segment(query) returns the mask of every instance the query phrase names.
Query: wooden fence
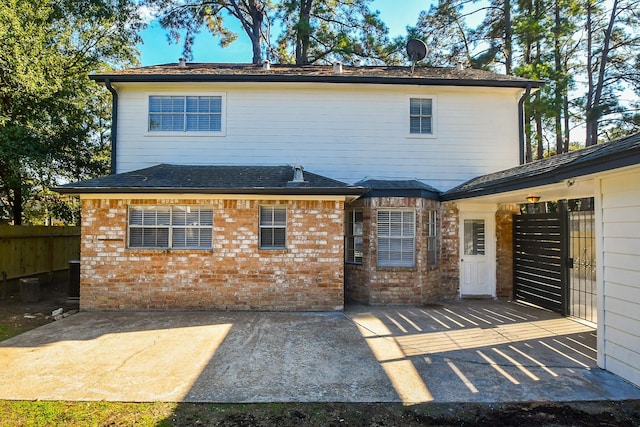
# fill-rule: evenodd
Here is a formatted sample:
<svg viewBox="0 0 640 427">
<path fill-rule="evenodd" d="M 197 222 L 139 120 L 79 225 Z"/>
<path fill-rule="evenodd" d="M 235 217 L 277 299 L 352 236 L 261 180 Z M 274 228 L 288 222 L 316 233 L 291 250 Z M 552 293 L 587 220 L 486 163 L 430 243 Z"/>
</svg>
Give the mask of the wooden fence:
<svg viewBox="0 0 640 427">
<path fill-rule="evenodd" d="M 0 225 L 0 279 L 9 280 L 46 274 L 52 277 L 55 272 L 68 269 L 69 260 L 78 260 L 80 249 L 80 227 L 18 226 Z"/>
</svg>

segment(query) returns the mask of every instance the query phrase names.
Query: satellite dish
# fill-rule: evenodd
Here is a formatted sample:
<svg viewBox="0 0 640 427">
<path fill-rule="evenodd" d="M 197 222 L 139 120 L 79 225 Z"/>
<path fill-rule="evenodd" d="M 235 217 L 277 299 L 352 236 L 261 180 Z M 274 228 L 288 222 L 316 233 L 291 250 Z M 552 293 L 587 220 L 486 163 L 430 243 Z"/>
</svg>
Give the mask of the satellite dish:
<svg viewBox="0 0 640 427">
<path fill-rule="evenodd" d="M 424 59 L 427 53 L 427 47 L 425 43 L 419 39 L 411 39 L 407 42 L 406 49 L 407 53 L 411 61 L 414 63 L 423 59 Z"/>
<path fill-rule="evenodd" d="M 410 39 L 406 45 L 406 50 L 409 57 L 412 63 L 411 71 L 411 75 L 413 76 L 415 64 L 419 61 L 425 58 L 427 51 L 427 46 L 422 40 L 418 39 Z"/>
</svg>

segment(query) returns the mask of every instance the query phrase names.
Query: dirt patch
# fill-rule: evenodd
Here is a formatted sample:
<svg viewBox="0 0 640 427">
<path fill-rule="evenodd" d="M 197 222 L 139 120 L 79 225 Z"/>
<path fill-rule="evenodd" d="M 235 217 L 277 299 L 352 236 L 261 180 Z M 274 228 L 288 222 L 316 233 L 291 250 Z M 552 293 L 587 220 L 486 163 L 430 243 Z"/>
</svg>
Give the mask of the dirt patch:
<svg viewBox="0 0 640 427">
<path fill-rule="evenodd" d="M 454 426 L 469 427 L 495 425 L 506 426 L 536 425 L 541 426 L 637 426 L 640 419 L 640 401 L 605 402 L 574 402 L 570 403 L 550 402 L 495 404 L 427 404 L 411 406 L 403 406 L 399 404 L 293 404 L 225 405 L 179 404 L 173 414 L 160 425 L 176 426 L 206 425 L 227 426 L 357 426 Z"/>
<path fill-rule="evenodd" d="M 59 283 L 54 283 L 40 286 L 40 298 L 38 302 L 25 304 L 20 299 L 20 295 L 19 291 L 11 293 L 4 298 L 6 299 L 0 299 L 0 342 L 21 333 L 55 321 L 57 317 L 52 313 L 56 310 L 62 309 L 63 316 L 78 310 L 78 302 L 68 302 L 63 290 L 63 284 Z"/>
</svg>

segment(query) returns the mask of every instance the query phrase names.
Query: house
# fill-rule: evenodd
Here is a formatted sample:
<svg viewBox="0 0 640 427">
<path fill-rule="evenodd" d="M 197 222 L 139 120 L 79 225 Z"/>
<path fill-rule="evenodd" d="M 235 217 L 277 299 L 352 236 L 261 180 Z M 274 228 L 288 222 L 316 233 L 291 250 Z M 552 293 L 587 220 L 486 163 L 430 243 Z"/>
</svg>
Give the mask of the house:
<svg viewBox="0 0 640 427">
<path fill-rule="evenodd" d="M 85 310 L 142 309 L 341 310 L 346 299 L 372 304 L 421 304 L 454 297 L 513 297 L 597 323 L 598 365 L 640 386 L 640 134 L 529 164 L 523 164 L 522 108 L 525 98 L 543 83 L 471 69 L 380 67 L 190 64 L 180 63 L 92 75 L 113 94 L 112 172 L 110 176 L 58 187 L 61 193 L 79 194 L 82 201 L 81 308 Z M 520 215 L 520 205 L 526 201 L 557 201 L 558 213 Z"/>
<path fill-rule="evenodd" d="M 511 294 L 512 266 L 497 264 L 495 260 L 511 258 L 511 239 L 496 238 L 496 232 L 510 236 L 512 213 L 518 210 L 517 204 L 490 205 L 451 200 L 442 203 L 442 194 L 471 179 L 518 165 L 522 156 L 521 121 L 523 100 L 543 83 L 474 69 L 389 67 L 194 64 L 181 63 L 93 74 L 92 78 L 113 94 L 112 176 L 61 186 L 60 192 L 79 194 L 82 200 L 81 309 L 183 309 L 194 308 L 308 310 L 341 310 L 346 299 L 375 304 L 424 303 L 455 296 L 507 296 Z"/>
</svg>

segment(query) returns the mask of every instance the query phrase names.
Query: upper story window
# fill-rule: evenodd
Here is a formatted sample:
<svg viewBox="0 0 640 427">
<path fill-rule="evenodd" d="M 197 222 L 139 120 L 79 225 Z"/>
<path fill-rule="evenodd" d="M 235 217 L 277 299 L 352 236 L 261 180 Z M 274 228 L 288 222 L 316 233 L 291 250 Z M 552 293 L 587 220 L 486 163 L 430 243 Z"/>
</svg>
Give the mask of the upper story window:
<svg viewBox="0 0 640 427">
<path fill-rule="evenodd" d="M 286 249 L 286 230 L 287 224 L 286 215 L 286 207 L 282 206 L 261 206 L 259 213 L 259 245 L 260 249 Z"/>
<path fill-rule="evenodd" d="M 363 260 L 363 214 L 361 210 L 353 210 L 345 212 L 345 262 L 355 264 L 361 264 Z"/>
<path fill-rule="evenodd" d="M 427 135 L 434 135 L 434 100 L 431 98 L 410 98 L 410 134 Z"/>
<path fill-rule="evenodd" d="M 209 207 L 189 206 L 131 206 L 129 210 L 128 225 L 129 248 L 175 249 L 212 249 L 213 214 L 213 209 Z"/>
<path fill-rule="evenodd" d="M 412 210 L 378 210 L 377 215 L 377 236 L 378 244 L 377 251 L 378 255 L 377 264 L 381 267 L 415 267 L 415 212 Z"/>
<path fill-rule="evenodd" d="M 149 96 L 149 121 L 148 128 L 149 132 L 222 132 L 222 96 Z"/>
</svg>

